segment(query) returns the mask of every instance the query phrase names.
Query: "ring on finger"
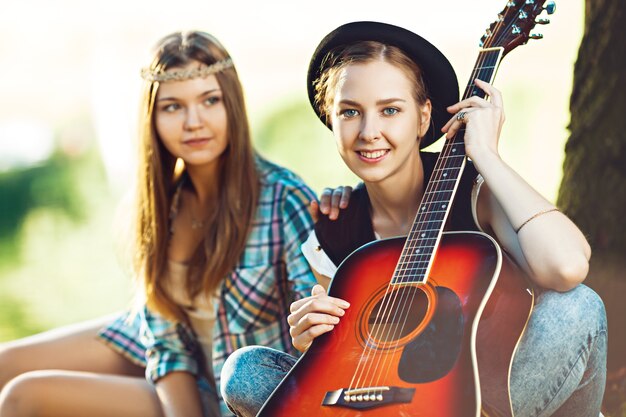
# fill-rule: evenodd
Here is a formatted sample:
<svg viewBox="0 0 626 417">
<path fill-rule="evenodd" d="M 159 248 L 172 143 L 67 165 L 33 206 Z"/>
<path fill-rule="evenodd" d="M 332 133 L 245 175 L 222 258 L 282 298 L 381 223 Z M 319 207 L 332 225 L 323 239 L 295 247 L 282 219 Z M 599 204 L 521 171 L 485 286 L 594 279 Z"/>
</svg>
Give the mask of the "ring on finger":
<svg viewBox="0 0 626 417">
<path fill-rule="evenodd" d="M 462 111 L 458 113 L 456 117 L 456 120 L 462 122 L 462 123 L 466 123 L 466 116 L 467 112 L 463 111 Z"/>
</svg>

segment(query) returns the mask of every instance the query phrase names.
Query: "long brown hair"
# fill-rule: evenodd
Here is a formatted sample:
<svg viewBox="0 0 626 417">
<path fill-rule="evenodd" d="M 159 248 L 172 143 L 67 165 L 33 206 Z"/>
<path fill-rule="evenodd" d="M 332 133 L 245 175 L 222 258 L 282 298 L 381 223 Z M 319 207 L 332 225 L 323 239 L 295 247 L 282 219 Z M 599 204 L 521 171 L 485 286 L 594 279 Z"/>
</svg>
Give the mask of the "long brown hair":
<svg viewBox="0 0 626 417">
<path fill-rule="evenodd" d="M 201 292 L 212 293 L 238 261 L 244 248 L 257 203 L 259 184 L 242 87 L 236 71 L 234 65 L 215 74 L 223 94 L 223 100 L 227 115 L 227 148 L 220 157 L 219 166 L 217 209 L 214 215 L 207 220 L 208 225 L 203 241 L 192 257 L 186 288 L 187 293 L 192 299 Z M 139 156 L 136 210 L 135 271 L 142 282 L 148 306 L 169 318 L 184 321 L 186 317 L 168 293 L 163 277 L 167 270 L 170 212 L 174 193 L 181 176 L 175 174 L 176 158 L 166 149 L 156 133 L 154 109 L 159 83 L 146 81 L 141 108 L 139 131 Z M 174 32 L 157 42 L 149 69 L 153 73 L 159 73 L 168 69 L 183 67 L 190 62 L 194 61 L 209 65 L 230 57 L 217 39 L 204 31 Z"/>
<path fill-rule="evenodd" d="M 324 57 L 325 69 L 315 83 L 315 105 L 326 119 L 326 123 L 330 124 L 330 111 L 332 107 L 334 98 L 334 91 L 340 78 L 341 72 L 347 65 L 377 61 L 388 62 L 403 71 L 411 83 L 413 97 L 418 105 L 422 105 L 426 102 L 428 95 L 420 67 L 399 48 L 376 41 L 361 41 L 333 49 Z"/>
</svg>

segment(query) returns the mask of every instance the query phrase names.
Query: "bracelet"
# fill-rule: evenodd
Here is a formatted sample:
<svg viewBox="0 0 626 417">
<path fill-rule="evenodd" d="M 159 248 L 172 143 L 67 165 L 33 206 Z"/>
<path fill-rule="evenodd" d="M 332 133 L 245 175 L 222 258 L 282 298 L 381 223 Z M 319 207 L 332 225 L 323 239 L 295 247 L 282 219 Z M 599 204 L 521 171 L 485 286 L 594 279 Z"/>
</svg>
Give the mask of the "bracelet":
<svg viewBox="0 0 626 417">
<path fill-rule="evenodd" d="M 547 209 L 540 211 L 533 215 L 525 221 L 518 227 L 515 230 L 516 235 L 525 225 L 534 219 L 542 215 L 547 213 L 557 211 L 561 212 L 560 211 L 559 209 L 554 207 L 554 208 Z"/>
</svg>

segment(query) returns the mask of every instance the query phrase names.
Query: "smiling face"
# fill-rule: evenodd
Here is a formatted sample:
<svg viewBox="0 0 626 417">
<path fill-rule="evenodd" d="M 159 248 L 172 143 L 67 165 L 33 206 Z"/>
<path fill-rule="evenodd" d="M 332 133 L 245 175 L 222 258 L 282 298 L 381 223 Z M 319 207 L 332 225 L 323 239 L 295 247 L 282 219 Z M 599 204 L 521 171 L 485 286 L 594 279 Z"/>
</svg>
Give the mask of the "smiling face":
<svg viewBox="0 0 626 417">
<path fill-rule="evenodd" d="M 211 75 L 205 78 L 196 78 L 180 81 L 170 81 L 161 83 L 157 93 L 154 113 L 156 132 L 166 149 L 174 156 L 180 158 L 189 166 L 215 166 L 228 145 L 227 130 L 227 114 L 223 98 L 223 93 L 215 75 Z M 196 69 L 203 64 L 193 61 L 182 68 L 175 68 L 175 70 Z"/>
<path fill-rule="evenodd" d="M 375 60 L 361 63 L 350 64 L 342 68 L 334 88 L 332 103 L 329 110 L 333 130 L 339 152 L 347 166 L 366 183 L 375 183 L 399 176 L 414 175 L 415 169 L 420 164 L 419 153 L 419 139 L 428 131 L 431 106 L 427 99 L 423 105 L 419 105 L 413 93 L 415 89 L 414 85 L 400 68 L 382 60 Z"/>
</svg>

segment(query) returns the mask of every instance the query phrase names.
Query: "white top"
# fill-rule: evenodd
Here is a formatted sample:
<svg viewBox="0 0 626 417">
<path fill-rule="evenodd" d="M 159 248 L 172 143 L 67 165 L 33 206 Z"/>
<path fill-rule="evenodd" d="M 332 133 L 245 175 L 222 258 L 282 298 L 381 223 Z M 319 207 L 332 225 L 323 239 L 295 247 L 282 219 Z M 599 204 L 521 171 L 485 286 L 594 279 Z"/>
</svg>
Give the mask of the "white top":
<svg viewBox="0 0 626 417">
<path fill-rule="evenodd" d="M 306 241 L 301 244 L 301 250 L 310 266 L 316 271 L 325 276 L 332 278 L 337 270 L 337 266 L 333 262 L 327 255 L 321 247 L 316 235 L 315 230 L 313 230 Z"/>
</svg>

